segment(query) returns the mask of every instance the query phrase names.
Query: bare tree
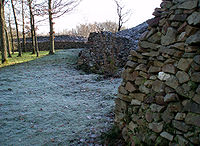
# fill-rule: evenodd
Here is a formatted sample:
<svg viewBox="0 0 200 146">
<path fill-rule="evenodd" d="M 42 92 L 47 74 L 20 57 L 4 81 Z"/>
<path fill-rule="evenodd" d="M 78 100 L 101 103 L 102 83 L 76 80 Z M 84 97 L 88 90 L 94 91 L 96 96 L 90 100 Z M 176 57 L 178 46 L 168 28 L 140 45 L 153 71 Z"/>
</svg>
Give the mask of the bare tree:
<svg viewBox="0 0 200 146">
<path fill-rule="evenodd" d="M 6 36 L 6 45 L 7 47 L 8 57 L 12 58 L 10 57 L 12 57 L 11 54 L 10 41 L 7 28 L 6 23 L 4 27 L 6 28 L 4 28 Z"/>
<path fill-rule="evenodd" d="M 12 49 L 12 54 L 14 54 L 14 42 L 12 29 L 11 24 L 10 14 L 9 12 L 9 16 L 8 20 L 10 33 L 11 41 L 12 48 L 11 51 Z"/>
<path fill-rule="evenodd" d="M 54 34 L 55 32 L 54 33 L 53 23 L 54 25 L 53 19 L 58 18 L 71 11 L 82 1 L 80 0 L 48 0 L 48 10 L 49 18 L 50 34 L 50 50 L 49 54 L 53 54 L 55 53 L 54 42 Z"/>
<path fill-rule="evenodd" d="M 26 42 L 25 29 L 25 22 L 24 9 L 24 0 L 21 0 L 22 10 L 22 32 L 23 36 L 22 43 L 22 51 L 25 52 L 26 52 Z"/>
<path fill-rule="evenodd" d="M 35 54 L 36 50 L 35 49 L 35 42 L 34 29 L 35 29 L 33 23 L 33 19 L 34 15 L 33 17 L 32 6 L 32 0 L 28 0 L 29 11 L 30 17 L 30 23 L 31 31 L 32 45 L 32 54 Z"/>
<path fill-rule="evenodd" d="M 125 10 L 125 4 L 124 6 L 120 0 L 114 0 L 114 1 L 116 4 L 117 8 L 118 22 L 118 31 L 120 31 L 124 23 L 126 23 L 130 18 L 131 14 L 131 10 Z"/>
<path fill-rule="evenodd" d="M 18 24 L 16 15 L 15 10 L 14 3 L 13 5 L 13 0 L 11 0 L 11 3 L 14 17 L 15 23 L 16 28 L 17 38 L 18 45 L 17 46 L 19 54 L 18 55 L 20 58 L 22 56 L 22 52 L 21 48 L 19 35 Z"/>
<path fill-rule="evenodd" d="M 6 43 L 5 28 L 5 23 L 4 12 L 4 8 L 5 0 L 0 0 L 0 39 L 1 43 L 0 41 L 1 49 L 2 59 L 2 63 L 5 63 L 7 60 L 7 52 Z"/>
</svg>

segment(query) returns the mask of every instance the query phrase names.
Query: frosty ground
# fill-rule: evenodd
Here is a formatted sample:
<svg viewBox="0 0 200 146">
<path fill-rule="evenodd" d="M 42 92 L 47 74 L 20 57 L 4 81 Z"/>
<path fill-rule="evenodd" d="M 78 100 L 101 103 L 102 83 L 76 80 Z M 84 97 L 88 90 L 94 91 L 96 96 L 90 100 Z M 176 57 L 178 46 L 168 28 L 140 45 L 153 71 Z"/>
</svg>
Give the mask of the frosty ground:
<svg viewBox="0 0 200 146">
<path fill-rule="evenodd" d="M 89 74 L 89 75 L 75 69 L 75 65 L 78 54 L 81 49 L 72 50 L 67 50 L 59 51 L 54 55 L 47 56 L 30 62 L 3 68 L 0 69 L 0 145 L 80 145 L 84 145 L 86 144 L 93 145 L 98 142 L 97 137 L 104 131 L 111 127 L 113 123 L 114 97 L 116 99 L 117 89 L 122 79 L 102 79 L 99 75 Z"/>
</svg>

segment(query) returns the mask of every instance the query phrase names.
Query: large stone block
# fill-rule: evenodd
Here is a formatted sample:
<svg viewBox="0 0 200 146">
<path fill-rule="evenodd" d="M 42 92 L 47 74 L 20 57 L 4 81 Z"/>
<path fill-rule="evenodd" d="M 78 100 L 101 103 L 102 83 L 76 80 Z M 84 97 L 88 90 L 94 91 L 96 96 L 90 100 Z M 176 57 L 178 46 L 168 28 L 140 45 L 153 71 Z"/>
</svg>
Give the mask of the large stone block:
<svg viewBox="0 0 200 146">
<path fill-rule="evenodd" d="M 161 38 L 161 44 L 165 46 L 165 45 L 169 45 L 175 42 L 176 42 L 176 36 L 177 32 L 174 28 L 170 27 L 167 29 L 167 31 L 166 35 L 162 35 Z"/>
<path fill-rule="evenodd" d="M 166 85 L 174 89 L 176 89 L 178 87 L 179 83 L 176 77 L 172 75 L 171 74 L 170 78 L 167 79 L 165 83 Z"/>
<path fill-rule="evenodd" d="M 152 89 L 156 92 L 164 92 L 165 84 L 161 81 L 157 80 L 153 82 L 152 85 Z"/>
<path fill-rule="evenodd" d="M 170 64 L 167 64 L 163 66 L 162 69 L 163 72 L 168 73 L 175 74 L 176 73 L 176 69 L 174 65 Z"/>
<path fill-rule="evenodd" d="M 189 67 L 190 69 L 191 64 L 193 61 L 193 59 L 189 59 L 181 58 L 178 63 L 177 68 L 184 71 L 188 71 Z"/>
<path fill-rule="evenodd" d="M 188 74 L 186 72 L 182 71 L 178 71 L 176 75 L 177 78 L 180 84 L 184 83 L 188 81 L 190 80 L 188 79 L 190 79 Z"/>
<path fill-rule="evenodd" d="M 187 37 L 186 43 L 190 45 L 193 45 L 200 44 L 200 31 L 196 32 L 193 36 L 192 34 L 188 39 Z"/>
<path fill-rule="evenodd" d="M 200 80 L 200 72 L 196 72 L 191 75 L 191 80 L 194 82 L 198 82 L 199 84 Z"/>
<path fill-rule="evenodd" d="M 194 103 L 196 102 L 188 101 L 190 102 L 186 102 L 188 103 L 184 106 L 183 111 L 196 113 L 200 114 L 200 104 Z"/>
<path fill-rule="evenodd" d="M 194 62 L 198 64 L 199 66 L 200 64 L 200 55 L 196 55 L 194 58 Z"/>
<path fill-rule="evenodd" d="M 125 91 L 126 90 L 130 92 L 132 92 L 136 91 L 136 89 L 134 85 L 132 83 L 128 82 L 127 82 L 125 87 Z"/>
<path fill-rule="evenodd" d="M 153 122 L 155 123 L 149 123 L 149 129 L 150 129 L 155 132 L 158 133 L 162 132 L 163 128 L 163 123 L 157 123 Z"/>
<path fill-rule="evenodd" d="M 173 135 L 167 132 L 163 132 L 159 135 L 164 138 L 165 138 L 170 141 L 172 141 L 174 137 Z"/>
<path fill-rule="evenodd" d="M 188 0 L 190 1 L 186 1 L 178 6 L 178 8 L 183 9 L 193 9 L 197 7 L 198 0 Z"/>
<path fill-rule="evenodd" d="M 200 24 L 200 12 L 195 12 L 193 13 L 187 18 L 188 24 L 192 25 L 196 25 Z"/>
<path fill-rule="evenodd" d="M 186 124 L 187 124 L 200 127 L 200 115 L 199 114 L 189 113 L 188 113 L 185 120 Z"/>
<path fill-rule="evenodd" d="M 175 128 L 184 132 L 187 132 L 189 130 L 190 126 L 187 125 L 183 122 L 178 121 L 174 120 L 173 119 L 172 124 L 174 127 Z"/>
</svg>

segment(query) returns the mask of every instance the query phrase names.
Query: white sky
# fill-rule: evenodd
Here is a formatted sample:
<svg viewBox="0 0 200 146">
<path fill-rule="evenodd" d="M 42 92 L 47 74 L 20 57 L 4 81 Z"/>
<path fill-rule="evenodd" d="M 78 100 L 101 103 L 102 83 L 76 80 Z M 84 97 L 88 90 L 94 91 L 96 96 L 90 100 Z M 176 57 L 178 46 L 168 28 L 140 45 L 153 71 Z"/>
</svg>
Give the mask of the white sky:
<svg viewBox="0 0 200 146">
<path fill-rule="evenodd" d="M 55 22 L 54 28 L 56 33 L 61 32 L 64 30 L 68 29 L 69 30 L 76 27 L 77 25 L 81 24 L 97 22 L 101 22 L 110 21 L 117 22 L 118 20 L 116 9 L 116 5 L 114 1 L 112 0 L 82 0 L 82 1 L 78 7 L 70 13 L 65 15 L 58 19 L 54 20 Z M 122 0 L 124 4 L 126 9 L 131 9 L 132 13 L 132 14 L 129 20 L 124 26 L 128 27 L 129 28 L 133 27 L 153 17 L 152 14 L 155 8 L 160 6 L 160 4 L 162 0 Z M 48 33 L 49 31 L 47 26 L 44 27 L 40 26 L 38 32 L 41 33 Z"/>
</svg>

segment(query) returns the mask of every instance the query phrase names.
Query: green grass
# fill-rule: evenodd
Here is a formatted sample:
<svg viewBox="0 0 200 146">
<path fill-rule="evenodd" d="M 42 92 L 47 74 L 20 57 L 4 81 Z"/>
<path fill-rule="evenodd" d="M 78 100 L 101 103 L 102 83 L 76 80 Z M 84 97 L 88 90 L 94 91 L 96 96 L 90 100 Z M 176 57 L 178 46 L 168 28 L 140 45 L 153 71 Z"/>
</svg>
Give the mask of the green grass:
<svg viewBox="0 0 200 146">
<path fill-rule="evenodd" d="M 31 52 L 27 52 L 22 54 L 22 57 L 18 57 L 17 58 L 18 54 L 16 51 L 13 55 L 12 53 L 12 58 L 8 58 L 8 61 L 6 63 L 2 64 L 1 59 L 2 57 L 0 52 L 0 68 L 7 66 L 13 65 L 21 63 L 26 62 L 37 59 L 38 58 L 40 58 L 49 54 L 49 51 L 40 51 L 39 53 L 39 57 L 36 57 L 36 54 L 32 54 Z"/>
</svg>

